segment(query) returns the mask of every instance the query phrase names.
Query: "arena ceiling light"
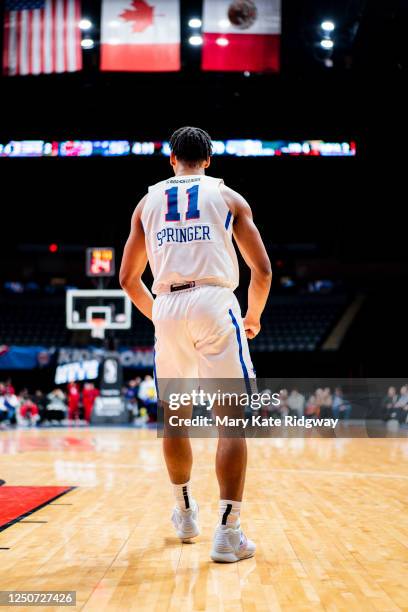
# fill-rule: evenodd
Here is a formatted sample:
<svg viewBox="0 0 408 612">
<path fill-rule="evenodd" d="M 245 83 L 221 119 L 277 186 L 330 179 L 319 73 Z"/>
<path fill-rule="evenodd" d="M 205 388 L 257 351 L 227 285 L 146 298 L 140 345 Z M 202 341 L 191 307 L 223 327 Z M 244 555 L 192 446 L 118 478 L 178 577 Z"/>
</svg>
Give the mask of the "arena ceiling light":
<svg viewBox="0 0 408 612">
<path fill-rule="evenodd" d="M 88 38 L 81 40 L 81 45 L 83 49 L 87 50 L 92 49 L 94 48 L 95 44 L 94 40 L 89 38 Z"/>
<path fill-rule="evenodd" d="M 191 18 L 188 23 L 189 27 L 194 28 L 200 28 L 202 25 L 202 20 L 198 18 Z"/>
<path fill-rule="evenodd" d="M 227 38 L 223 37 L 220 37 L 216 39 L 216 44 L 222 47 L 225 47 L 229 45 L 229 42 Z"/>
<path fill-rule="evenodd" d="M 332 40 L 328 39 L 322 39 L 320 43 L 321 47 L 326 50 L 330 50 L 333 49 L 334 45 L 334 43 Z"/>
<path fill-rule="evenodd" d="M 79 23 L 79 28 L 83 31 L 87 31 L 91 29 L 92 27 L 92 23 L 89 19 L 83 18 L 85 19 L 81 19 Z"/>
<path fill-rule="evenodd" d="M 335 29 L 335 25 L 333 21 L 329 20 L 326 20 L 321 23 L 321 29 L 325 32 L 329 33 L 334 31 Z"/>
<path fill-rule="evenodd" d="M 203 39 L 201 35 L 194 35 L 190 37 L 189 40 L 190 45 L 195 46 L 201 46 L 203 43 Z"/>
</svg>

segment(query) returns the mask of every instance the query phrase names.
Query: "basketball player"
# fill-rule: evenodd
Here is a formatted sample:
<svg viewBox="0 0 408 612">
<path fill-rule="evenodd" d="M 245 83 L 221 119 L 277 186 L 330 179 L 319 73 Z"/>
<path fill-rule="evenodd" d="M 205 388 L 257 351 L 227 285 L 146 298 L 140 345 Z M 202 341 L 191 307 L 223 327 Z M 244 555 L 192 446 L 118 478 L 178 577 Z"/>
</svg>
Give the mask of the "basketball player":
<svg viewBox="0 0 408 612">
<path fill-rule="evenodd" d="M 120 274 L 120 283 L 137 308 L 154 323 L 156 340 L 155 349 L 156 380 L 171 378 L 198 379 L 246 379 L 254 377 L 247 339 L 253 339 L 260 331 L 260 320 L 270 289 L 272 275 L 270 261 L 259 233 L 254 223 L 250 207 L 243 197 L 223 184 L 222 180 L 206 176 L 205 171 L 210 166 L 212 147 L 210 136 L 200 128 L 186 127 L 176 131 L 170 140 L 171 153 L 170 162 L 176 176 L 152 186 L 137 206 L 132 218 L 130 235 L 125 247 Z M 253 556 L 255 552 L 255 544 L 244 536 L 240 526 L 240 515 L 247 461 L 246 440 L 242 437 L 220 437 L 216 457 L 216 472 L 220 490 L 219 523 L 215 532 L 211 558 L 219 562 L 234 562 Z M 192 449 L 188 437 L 165 437 L 163 441 L 164 455 L 170 479 L 173 484 L 176 502 L 172 518 L 177 534 L 183 542 L 199 535 L 198 506 L 191 492 Z M 239 283 L 238 261 L 232 241 L 232 235 L 251 273 L 247 312 L 243 321 L 238 302 L 233 292 Z M 157 296 L 155 300 L 141 279 L 148 260 L 155 280 L 151 291 Z"/>
</svg>

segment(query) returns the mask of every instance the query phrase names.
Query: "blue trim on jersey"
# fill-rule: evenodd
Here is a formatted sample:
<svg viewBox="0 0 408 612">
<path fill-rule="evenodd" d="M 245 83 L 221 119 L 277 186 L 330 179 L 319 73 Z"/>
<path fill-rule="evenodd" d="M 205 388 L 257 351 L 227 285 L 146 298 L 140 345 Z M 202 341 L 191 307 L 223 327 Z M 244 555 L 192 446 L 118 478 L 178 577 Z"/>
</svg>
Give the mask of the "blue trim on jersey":
<svg viewBox="0 0 408 612">
<path fill-rule="evenodd" d="M 239 357 L 245 381 L 249 383 L 249 378 L 248 371 L 243 358 L 242 342 L 241 340 L 240 329 L 236 319 L 231 309 L 229 309 L 229 314 L 236 331 L 237 340 L 239 348 Z M 247 388 L 248 390 L 248 386 L 247 384 Z"/>
<path fill-rule="evenodd" d="M 225 229 L 228 230 L 229 226 L 232 216 L 232 214 L 230 210 L 227 215 L 227 217 L 225 223 Z"/>
<path fill-rule="evenodd" d="M 157 401 L 159 401 L 159 391 L 157 378 L 156 365 L 156 352 L 154 348 L 153 359 L 153 372 L 155 385 L 157 398 Z"/>
</svg>

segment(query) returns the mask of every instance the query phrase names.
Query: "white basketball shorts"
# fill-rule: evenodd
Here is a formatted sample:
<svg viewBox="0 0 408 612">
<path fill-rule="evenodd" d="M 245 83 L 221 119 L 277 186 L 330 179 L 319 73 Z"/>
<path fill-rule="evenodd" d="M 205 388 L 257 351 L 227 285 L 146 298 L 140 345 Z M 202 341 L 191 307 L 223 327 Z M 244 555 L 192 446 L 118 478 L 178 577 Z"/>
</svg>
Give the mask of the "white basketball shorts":
<svg viewBox="0 0 408 612">
<path fill-rule="evenodd" d="M 158 295 L 153 306 L 153 321 L 155 328 L 155 379 L 181 378 L 195 379 L 254 378 L 255 374 L 250 355 L 239 304 L 232 290 L 224 287 L 202 285 L 194 288 Z"/>
</svg>

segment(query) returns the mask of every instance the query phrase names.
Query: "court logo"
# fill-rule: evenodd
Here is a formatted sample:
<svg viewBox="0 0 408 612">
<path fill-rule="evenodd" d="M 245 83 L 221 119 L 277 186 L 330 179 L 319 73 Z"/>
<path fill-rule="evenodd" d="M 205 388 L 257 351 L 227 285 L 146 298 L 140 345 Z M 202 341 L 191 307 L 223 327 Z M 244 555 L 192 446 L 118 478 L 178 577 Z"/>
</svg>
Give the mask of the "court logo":
<svg viewBox="0 0 408 612">
<path fill-rule="evenodd" d="M 103 375 L 105 383 L 111 385 L 116 384 L 118 380 L 118 361 L 111 359 L 107 359 L 104 363 L 104 373 Z"/>
</svg>

